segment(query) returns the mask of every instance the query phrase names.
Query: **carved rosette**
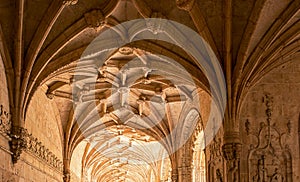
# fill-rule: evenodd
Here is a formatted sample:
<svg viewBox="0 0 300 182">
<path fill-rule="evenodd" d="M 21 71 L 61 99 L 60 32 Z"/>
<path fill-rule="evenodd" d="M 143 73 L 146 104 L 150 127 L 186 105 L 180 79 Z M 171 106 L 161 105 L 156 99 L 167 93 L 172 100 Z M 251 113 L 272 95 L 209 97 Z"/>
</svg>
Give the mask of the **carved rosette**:
<svg viewBox="0 0 300 182">
<path fill-rule="evenodd" d="M 192 8 L 195 2 L 195 0 L 176 0 L 176 4 L 178 8 L 183 10 L 190 11 Z"/>
<path fill-rule="evenodd" d="M 102 13 L 101 10 L 93 10 L 89 12 L 84 14 L 85 22 L 86 20 L 87 25 L 89 25 L 89 27 L 93 28 L 97 28 L 105 25 L 106 21 L 105 23 L 105 17 Z"/>
<path fill-rule="evenodd" d="M 68 6 L 69 5 L 73 5 L 77 4 L 78 0 L 63 0 L 63 4 Z"/>
<path fill-rule="evenodd" d="M 26 129 L 22 127 L 13 126 L 12 128 L 10 136 L 11 140 L 9 143 L 10 143 L 10 146 L 12 154 L 12 159 L 13 163 L 16 163 L 20 158 L 20 156 L 23 150 L 25 150 L 27 146 L 27 142 L 26 138 L 28 135 L 28 133 Z"/>
</svg>

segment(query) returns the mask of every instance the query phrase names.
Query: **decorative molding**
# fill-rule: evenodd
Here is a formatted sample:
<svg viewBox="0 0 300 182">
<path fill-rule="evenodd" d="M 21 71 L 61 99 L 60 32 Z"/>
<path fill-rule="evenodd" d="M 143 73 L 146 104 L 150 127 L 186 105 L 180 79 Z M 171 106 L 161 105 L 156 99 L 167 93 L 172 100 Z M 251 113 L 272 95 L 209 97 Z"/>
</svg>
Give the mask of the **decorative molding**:
<svg viewBox="0 0 300 182">
<path fill-rule="evenodd" d="M 104 26 L 106 24 L 105 17 L 101 11 L 102 10 L 92 10 L 92 11 L 85 13 L 84 16 L 86 22 L 89 26 L 89 27 L 93 28 L 97 28 L 101 26 Z"/>
<path fill-rule="evenodd" d="M 47 163 L 49 165 L 57 169 L 57 170 L 62 171 L 63 169 L 63 163 L 48 149 L 40 142 L 39 142 L 37 138 L 33 137 L 32 134 L 27 134 L 27 138 L 26 136 L 27 142 L 26 151 L 41 159 Z"/>
<path fill-rule="evenodd" d="M 195 1 L 196 0 L 176 0 L 176 4 L 178 8 L 183 10 L 190 11 L 194 5 Z"/>
</svg>

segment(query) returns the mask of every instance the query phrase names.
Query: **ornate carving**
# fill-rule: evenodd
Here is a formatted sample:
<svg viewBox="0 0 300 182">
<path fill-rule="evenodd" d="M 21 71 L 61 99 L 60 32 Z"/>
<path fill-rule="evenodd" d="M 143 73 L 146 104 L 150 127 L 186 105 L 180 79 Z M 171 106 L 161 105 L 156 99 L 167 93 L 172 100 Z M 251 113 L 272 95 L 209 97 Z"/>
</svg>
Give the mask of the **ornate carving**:
<svg viewBox="0 0 300 182">
<path fill-rule="evenodd" d="M 274 174 L 271 176 L 271 182 L 283 182 L 284 177 L 283 179 L 283 177 L 278 170 L 278 168 L 275 168 Z"/>
<path fill-rule="evenodd" d="M 0 105 L 0 134 L 5 135 L 3 136 L 9 137 L 9 134 L 11 129 L 11 125 L 10 114 L 6 111 L 4 110 L 4 106 L 2 105 Z"/>
<path fill-rule="evenodd" d="M 89 12 L 84 14 L 85 19 L 87 24 L 91 27 L 93 28 L 97 28 L 101 26 L 104 26 L 105 24 L 105 18 L 101 11 L 102 10 L 93 10 Z"/>
<path fill-rule="evenodd" d="M 176 0 L 176 4 L 179 9 L 184 9 L 182 10 L 190 11 L 192 8 L 195 2 L 195 0 Z"/>
<path fill-rule="evenodd" d="M 32 134 L 28 134 L 27 139 L 27 144 L 26 151 L 29 152 L 39 158 L 46 162 L 53 167 L 59 170 L 60 171 L 62 171 L 63 167 L 63 163 L 48 149 L 40 142 L 39 142 L 37 138 L 33 137 Z"/>
<path fill-rule="evenodd" d="M 226 160 L 227 172 L 227 181 L 237 182 L 240 181 L 239 174 L 239 167 L 241 148 L 241 144 L 239 143 L 227 143 L 222 146 L 223 156 Z"/>
<path fill-rule="evenodd" d="M 210 156 L 210 160 L 212 160 L 217 157 L 220 157 L 222 153 L 221 152 L 221 140 L 219 137 L 218 139 L 214 138 L 212 143 L 213 144 L 209 145 Z"/>
<path fill-rule="evenodd" d="M 214 181 L 219 182 L 223 182 L 223 179 L 222 174 L 220 169 L 217 169 L 216 172 L 216 180 Z"/>
<path fill-rule="evenodd" d="M 11 132 L 10 137 L 11 139 L 10 144 L 11 152 L 13 153 L 12 155 L 12 159 L 13 163 L 16 163 L 18 161 L 23 150 L 26 149 L 27 145 L 26 136 L 27 138 L 28 133 L 26 129 L 21 127 L 13 126 Z"/>
<path fill-rule="evenodd" d="M 33 137 L 31 133 L 30 135 L 27 130 L 24 128 L 14 126 L 16 127 L 12 127 L 11 132 L 7 131 L 7 135 L 9 135 L 10 139 L 10 149 L 12 153 L 12 157 L 13 163 L 16 163 L 20 158 L 21 152 L 26 151 L 30 153 L 40 159 L 44 161 L 49 165 L 55 168 L 60 171 L 64 170 L 63 169 L 63 163 L 48 149 L 40 142 L 39 142 L 37 138 Z"/>
<path fill-rule="evenodd" d="M 223 160 L 221 148 L 221 141 L 220 137 L 215 137 L 209 146 L 205 149 L 208 150 L 207 154 L 209 154 L 208 167 L 208 171 L 209 181 L 223 181 L 222 172 L 223 174 Z"/>
<path fill-rule="evenodd" d="M 265 102 L 266 110 L 266 122 L 261 122 L 257 132 L 253 129 L 249 128 L 249 132 L 246 133 L 250 137 L 254 137 L 256 142 L 250 143 L 250 149 L 248 157 L 249 181 L 253 182 L 278 181 L 284 181 L 288 182 L 292 180 L 292 161 L 290 151 L 288 145 L 284 145 L 282 138 L 287 135 L 290 131 L 290 122 L 286 125 L 287 129 L 284 131 L 279 131 L 283 129 L 276 126 L 275 122 L 272 123 L 273 99 L 269 94 L 265 94 L 263 101 Z M 280 172 L 277 170 L 280 169 Z"/>
<path fill-rule="evenodd" d="M 237 143 L 226 143 L 228 144 L 224 144 L 222 147 L 223 154 L 224 158 L 228 161 L 238 159 L 240 158 L 241 146 L 241 144 Z"/>
<path fill-rule="evenodd" d="M 122 55 L 129 55 L 133 54 L 133 48 L 124 46 L 124 47 L 119 48 L 118 52 L 119 51 Z"/>
</svg>

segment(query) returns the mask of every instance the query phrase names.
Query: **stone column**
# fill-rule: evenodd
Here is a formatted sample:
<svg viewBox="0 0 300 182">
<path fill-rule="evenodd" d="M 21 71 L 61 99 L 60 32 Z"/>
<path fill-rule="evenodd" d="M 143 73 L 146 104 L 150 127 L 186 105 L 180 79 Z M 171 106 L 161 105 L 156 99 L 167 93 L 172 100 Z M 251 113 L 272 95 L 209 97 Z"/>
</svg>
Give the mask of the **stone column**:
<svg viewBox="0 0 300 182">
<path fill-rule="evenodd" d="M 172 173 L 171 178 L 172 182 L 178 182 L 178 174 L 177 169 L 173 170 L 172 168 Z"/>
<path fill-rule="evenodd" d="M 179 167 L 178 170 L 178 182 L 181 182 L 192 181 L 192 170 L 191 166 L 181 166 L 183 167 Z"/>
<path fill-rule="evenodd" d="M 192 150 L 191 141 L 189 141 L 179 149 L 175 154 L 176 154 L 177 170 L 177 182 L 183 182 L 192 181 L 192 160 L 193 158 L 192 153 L 193 155 Z M 174 174 L 173 171 L 172 174 Z"/>
<path fill-rule="evenodd" d="M 68 159 L 64 159 L 63 162 L 64 166 L 63 179 L 64 182 L 70 182 L 71 178 L 70 164 L 70 160 Z"/>
<path fill-rule="evenodd" d="M 226 168 L 225 172 L 226 172 L 225 178 L 225 182 L 239 182 L 240 180 L 240 160 L 241 144 L 239 143 L 225 143 L 222 148 L 223 154 L 223 156 L 226 162 Z"/>
</svg>

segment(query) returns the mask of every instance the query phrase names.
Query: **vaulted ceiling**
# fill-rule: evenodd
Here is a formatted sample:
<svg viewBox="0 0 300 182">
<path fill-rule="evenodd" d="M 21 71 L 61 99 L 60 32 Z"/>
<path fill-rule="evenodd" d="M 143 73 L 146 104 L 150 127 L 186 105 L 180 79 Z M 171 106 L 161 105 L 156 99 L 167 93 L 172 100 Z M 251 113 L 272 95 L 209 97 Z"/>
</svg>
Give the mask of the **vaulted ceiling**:
<svg viewBox="0 0 300 182">
<path fill-rule="evenodd" d="M 33 94 L 42 85 L 47 86 L 47 96 L 55 101 L 60 112 L 61 123 L 65 136 L 65 155 L 68 159 L 79 143 L 87 138 L 94 145 L 85 147 L 86 165 L 95 167 L 93 173 L 101 177 L 100 171 L 110 163 L 105 159 L 114 157 L 101 158 L 92 148 L 109 153 L 108 143 L 119 150 L 125 150 L 119 159 L 128 161 L 128 155 L 137 156 L 134 152 L 126 149 L 135 146 L 134 142 L 145 144 L 159 141 L 157 145 L 171 154 L 174 146 L 172 139 L 160 141 L 171 132 L 179 121 L 184 121 L 193 107 L 198 107 L 197 102 L 209 103 L 211 94 L 208 80 L 193 57 L 180 47 L 163 41 L 145 40 L 133 42 L 114 51 L 99 65 L 90 60 L 80 61 L 81 56 L 92 41 L 106 30 L 127 21 L 142 18 L 158 18 L 171 20 L 184 25 L 198 33 L 209 45 L 216 56 L 224 72 L 227 88 L 227 109 L 225 115 L 225 131 L 237 130 L 235 119 L 247 90 L 272 69 L 299 56 L 300 50 L 299 40 L 300 30 L 300 0 L 230 0 L 226 1 L 210 0 L 166 0 L 162 1 L 152 0 L 39 0 L 0 0 L 0 51 L 7 73 L 11 107 L 15 114 L 13 119 L 14 125 L 22 125 Z M 197 127 L 195 123 L 187 123 L 194 129 L 206 124 L 207 118 L 204 113 L 191 113 L 190 120 L 200 120 L 200 115 L 204 123 Z M 143 160 L 148 164 L 146 159 L 148 152 L 144 153 L 135 160 Z M 119 171 L 115 178 L 109 180 L 115 180 L 126 173 Z M 203 92 L 208 93 L 200 99 L 194 96 Z M 192 79 L 185 79 L 188 72 Z M 103 140 L 111 141 L 106 144 Z M 194 80 L 195 85 L 189 81 Z"/>
</svg>

